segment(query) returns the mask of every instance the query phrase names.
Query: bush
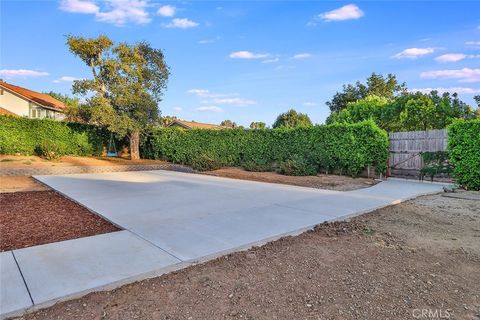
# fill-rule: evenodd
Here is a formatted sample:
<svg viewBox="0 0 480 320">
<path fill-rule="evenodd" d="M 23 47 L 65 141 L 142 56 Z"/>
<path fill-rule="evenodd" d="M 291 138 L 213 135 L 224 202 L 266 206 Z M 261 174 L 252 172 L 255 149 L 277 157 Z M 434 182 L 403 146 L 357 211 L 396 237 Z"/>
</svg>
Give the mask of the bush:
<svg viewBox="0 0 480 320">
<path fill-rule="evenodd" d="M 373 166 L 380 172 L 385 172 L 388 153 L 388 137 L 385 131 L 379 128 L 371 120 L 354 124 L 337 124 L 310 127 L 267 129 L 261 130 L 230 129 L 218 130 L 187 130 L 176 128 L 158 128 L 145 135 L 141 145 L 143 157 L 164 160 L 182 164 L 192 165 L 192 160 L 203 154 L 226 166 L 243 166 L 248 170 L 263 169 L 270 170 L 269 165 L 273 163 L 280 163 L 298 156 L 308 160 L 311 164 L 325 172 L 331 172 L 335 170 L 354 176 L 369 166 Z"/>
<path fill-rule="evenodd" d="M 300 156 L 295 156 L 292 158 L 281 162 L 279 168 L 278 172 L 285 175 L 294 176 L 309 176 L 317 174 L 317 167 L 310 163 L 304 158 Z"/>
<path fill-rule="evenodd" d="M 458 121 L 448 126 L 448 143 L 449 157 L 450 161 L 454 167 L 453 172 L 455 178 L 458 183 L 468 189 L 476 190 L 480 190 L 480 119 L 468 121 Z"/>
<path fill-rule="evenodd" d="M 215 158 L 205 154 L 200 154 L 202 155 L 197 156 L 192 159 L 191 165 L 194 170 L 201 171 L 210 171 L 220 169 L 223 165 L 217 160 Z"/>
<path fill-rule="evenodd" d="M 65 152 L 61 146 L 56 143 L 52 141 L 47 140 L 43 140 L 35 149 L 35 153 L 39 156 L 44 158 L 48 160 L 53 160 L 58 158 L 65 154 Z"/>
<path fill-rule="evenodd" d="M 264 172 L 273 171 L 273 167 L 271 163 L 263 159 L 250 159 L 248 160 L 243 160 L 241 164 L 242 168 L 248 171 L 257 172 Z"/>
<path fill-rule="evenodd" d="M 100 155 L 104 145 L 108 145 L 110 134 L 108 131 L 96 126 L 76 123 L 70 123 L 46 119 L 33 119 L 5 116 L 0 116 L 0 154 L 15 154 L 17 153 L 27 155 L 40 154 L 45 157 L 54 153 L 59 156 L 64 155 L 77 155 L 81 156 L 92 155 Z"/>
</svg>

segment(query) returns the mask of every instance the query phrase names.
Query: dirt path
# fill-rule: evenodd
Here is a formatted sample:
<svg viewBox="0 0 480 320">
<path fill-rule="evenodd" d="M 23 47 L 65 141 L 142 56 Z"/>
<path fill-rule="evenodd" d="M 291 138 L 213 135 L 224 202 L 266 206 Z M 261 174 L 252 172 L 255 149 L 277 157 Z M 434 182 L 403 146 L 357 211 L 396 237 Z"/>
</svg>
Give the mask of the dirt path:
<svg viewBox="0 0 480 320">
<path fill-rule="evenodd" d="M 50 189 L 48 187 L 36 181 L 32 177 L 24 176 L 0 176 L 0 193 L 22 192 L 31 191 L 45 191 Z"/>
<path fill-rule="evenodd" d="M 204 174 L 223 177 L 264 182 L 285 184 L 308 187 L 342 191 L 346 191 L 364 188 L 376 184 L 376 181 L 372 179 L 362 178 L 353 178 L 345 176 L 320 174 L 316 176 L 289 176 L 283 175 L 273 172 L 250 172 L 239 168 L 235 168 L 224 168 L 217 170 L 208 172 L 204 172 Z"/>
<path fill-rule="evenodd" d="M 424 197 L 359 217 L 350 222 L 319 226 L 313 231 L 294 237 L 288 237 L 245 252 L 235 253 L 204 264 L 193 266 L 177 272 L 125 286 L 113 291 L 90 294 L 83 298 L 58 304 L 50 308 L 28 315 L 26 319 L 325 319 L 419 319 L 422 309 L 454 319 L 477 319 L 480 315 L 480 201 L 454 199 L 435 195 Z"/>
<path fill-rule="evenodd" d="M 84 157 L 64 156 L 59 159 L 53 160 L 47 160 L 37 156 L 26 156 L 4 155 L 0 155 L 0 167 L 5 168 L 33 168 L 67 166 L 103 166 L 126 165 L 144 165 L 163 164 L 167 162 L 156 160 L 150 160 L 146 159 L 132 160 L 115 157 Z"/>
</svg>

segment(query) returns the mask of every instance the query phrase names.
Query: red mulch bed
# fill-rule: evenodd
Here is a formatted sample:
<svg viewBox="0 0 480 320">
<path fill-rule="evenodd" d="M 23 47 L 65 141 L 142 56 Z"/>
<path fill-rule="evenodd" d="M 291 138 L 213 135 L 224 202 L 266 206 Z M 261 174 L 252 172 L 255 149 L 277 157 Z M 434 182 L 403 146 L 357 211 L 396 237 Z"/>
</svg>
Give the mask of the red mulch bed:
<svg viewBox="0 0 480 320">
<path fill-rule="evenodd" d="M 53 191 L 37 191 L 33 192 L 0 193 L 0 251 L 5 251 L 60 241 L 73 239 L 116 231 L 120 230 L 115 226 L 89 211 L 85 208 Z"/>
</svg>

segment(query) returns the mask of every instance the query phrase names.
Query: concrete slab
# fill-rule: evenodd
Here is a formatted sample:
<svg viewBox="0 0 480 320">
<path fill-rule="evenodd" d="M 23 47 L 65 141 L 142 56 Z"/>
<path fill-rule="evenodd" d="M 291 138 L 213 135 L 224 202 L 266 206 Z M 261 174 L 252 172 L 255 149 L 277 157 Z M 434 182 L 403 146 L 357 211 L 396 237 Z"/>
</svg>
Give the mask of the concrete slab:
<svg viewBox="0 0 480 320">
<path fill-rule="evenodd" d="M 25 310 L 32 306 L 32 302 L 19 269 L 15 261 L 12 251 L 0 252 L 0 318 L 2 319 L 10 315 L 12 315 Z"/>
<path fill-rule="evenodd" d="M 37 176 L 34 177 L 82 204 L 123 228 L 130 231 L 184 261 L 190 261 L 283 234 L 312 226 L 327 220 L 339 219 L 398 202 L 425 193 L 442 191 L 442 185 L 404 181 L 390 180 L 369 188 L 345 192 L 231 179 L 211 176 L 157 170 L 155 171 L 55 176 Z"/>
<path fill-rule="evenodd" d="M 90 291 L 112 287 L 146 277 L 150 274 L 160 274 L 169 270 L 180 261 L 167 253 L 127 231 L 120 231 L 111 233 L 26 248 L 13 251 L 22 272 L 35 305 L 47 306 L 61 300 L 82 295 Z"/>
</svg>

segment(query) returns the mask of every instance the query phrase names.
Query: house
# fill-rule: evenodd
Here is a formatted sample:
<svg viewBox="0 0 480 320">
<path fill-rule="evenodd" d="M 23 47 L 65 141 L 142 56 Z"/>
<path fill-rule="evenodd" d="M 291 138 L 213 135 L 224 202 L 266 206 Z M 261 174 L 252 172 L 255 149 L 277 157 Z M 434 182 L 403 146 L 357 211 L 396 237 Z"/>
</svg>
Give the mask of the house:
<svg viewBox="0 0 480 320">
<path fill-rule="evenodd" d="M 173 121 L 166 126 L 169 127 L 178 127 L 186 129 L 217 129 L 217 130 L 221 129 L 225 129 L 226 127 L 218 125 L 212 124 L 202 123 L 193 121 L 175 120 Z"/>
<path fill-rule="evenodd" d="M 49 95 L 37 92 L 21 87 L 13 85 L 3 81 L 0 81 L 0 114 L 5 114 L 21 116 L 31 118 L 48 118 L 58 120 L 63 120 L 66 107 L 64 103 L 54 98 Z"/>
</svg>

